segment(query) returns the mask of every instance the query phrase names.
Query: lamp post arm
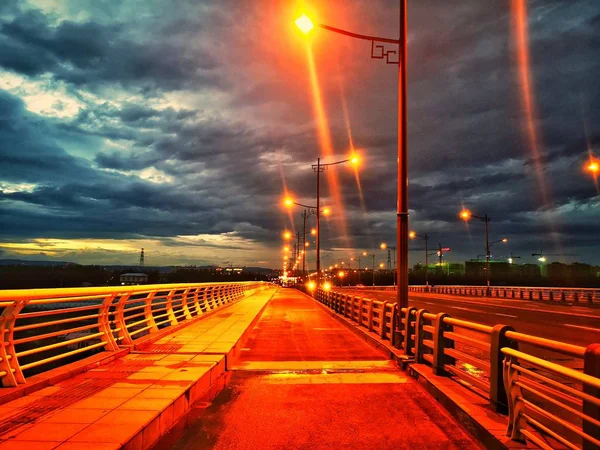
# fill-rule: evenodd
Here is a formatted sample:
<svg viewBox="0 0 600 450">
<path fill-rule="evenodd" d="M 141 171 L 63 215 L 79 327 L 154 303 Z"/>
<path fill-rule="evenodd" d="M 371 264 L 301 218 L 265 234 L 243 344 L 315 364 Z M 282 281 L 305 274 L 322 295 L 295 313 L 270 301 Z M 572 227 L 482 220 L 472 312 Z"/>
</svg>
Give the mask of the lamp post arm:
<svg viewBox="0 0 600 450">
<path fill-rule="evenodd" d="M 354 38 L 363 40 L 395 44 L 400 44 L 400 39 L 395 39 L 385 38 L 374 36 L 365 35 L 351 32 L 324 24 L 318 24 L 319 27 L 332 32 Z"/>
</svg>

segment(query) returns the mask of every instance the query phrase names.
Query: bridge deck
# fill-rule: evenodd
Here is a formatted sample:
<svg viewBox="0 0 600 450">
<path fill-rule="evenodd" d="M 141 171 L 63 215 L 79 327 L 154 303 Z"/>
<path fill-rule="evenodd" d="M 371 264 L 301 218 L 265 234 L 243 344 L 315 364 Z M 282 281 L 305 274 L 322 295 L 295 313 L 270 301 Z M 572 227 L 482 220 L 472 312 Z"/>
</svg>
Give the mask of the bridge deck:
<svg viewBox="0 0 600 450">
<path fill-rule="evenodd" d="M 175 430 L 159 443 L 158 449 L 311 449 L 348 448 L 357 449 L 388 448 L 411 449 L 417 448 L 442 449 L 475 448 L 479 447 L 418 383 L 409 378 L 394 365 L 333 318 L 312 299 L 296 291 L 284 289 L 279 291 L 269 303 L 251 333 L 238 359 L 231 367 L 233 374 L 226 388 L 208 408 L 196 407 L 188 417 L 185 430 Z"/>
<path fill-rule="evenodd" d="M 173 334 L 114 361 L 13 401 L 0 405 L 0 449 L 86 449 L 148 448 L 179 419 L 195 400 L 204 399 L 210 400 L 224 385 L 227 359 L 236 352 L 246 332 L 265 306 L 273 293 L 272 289 L 254 295 L 201 319 Z"/>
</svg>

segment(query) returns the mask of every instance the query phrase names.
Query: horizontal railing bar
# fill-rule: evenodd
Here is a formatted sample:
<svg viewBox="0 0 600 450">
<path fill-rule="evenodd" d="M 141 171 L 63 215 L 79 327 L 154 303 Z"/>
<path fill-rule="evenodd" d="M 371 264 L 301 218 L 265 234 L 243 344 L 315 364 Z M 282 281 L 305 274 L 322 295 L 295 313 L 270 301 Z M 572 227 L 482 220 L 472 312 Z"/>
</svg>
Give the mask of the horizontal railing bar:
<svg viewBox="0 0 600 450">
<path fill-rule="evenodd" d="M 24 370 L 42 365 L 74 355 L 100 347 L 106 346 L 106 342 L 101 342 L 96 344 L 95 344 L 72 351 L 41 360 L 35 361 L 31 363 L 27 364 L 21 365 L 21 369 Z"/>
<path fill-rule="evenodd" d="M 466 362 L 478 368 L 483 370 L 488 373 L 490 372 L 490 363 L 460 351 L 450 348 L 446 348 L 444 351 L 447 355 L 459 360 Z"/>
<path fill-rule="evenodd" d="M 487 334 L 491 334 L 493 327 L 485 325 L 467 321 L 457 319 L 450 317 L 444 317 L 443 321 L 446 324 L 456 326 L 470 330 L 482 332 Z"/>
<path fill-rule="evenodd" d="M 543 431 L 553 438 L 560 442 L 572 450 L 577 450 L 580 448 L 578 446 L 570 442 L 566 439 L 550 429 L 544 425 L 527 414 L 526 413 L 522 413 L 527 422 L 534 426 L 536 428 Z M 530 440 L 542 449 L 545 450 L 554 450 L 554 448 L 536 436 L 528 430 L 521 430 L 522 434 L 526 436 Z"/>
<path fill-rule="evenodd" d="M 99 305 L 94 305 L 75 307 L 59 309 L 42 311 L 28 312 L 23 312 L 19 314 L 19 319 L 26 319 L 30 318 L 43 317 L 53 315 L 85 311 L 97 310 L 101 308 L 103 304 L 97 304 Z"/>
<path fill-rule="evenodd" d="M 509 356 L 514 357 L 540 367 L 544 369 L 561 375 L 596 388 L 600 389 L 600 379 L 579 372 L 574 370 L 527 354 L 510 348 L 505 347 L 501 349 L 502 353 Z M 520 365 L 514 365 L 517 369 Z"/>
<path fill-rule="evenodd" d="M 104 335 L 104 332 L 97 333 L 81 337 L 44 346 L 16 353 L 17 357 L 27 356 L 33 354 L 44 352 L 52 349 L 70 345 L 71 344 L 91 340 Z"/>
<path fill-rule="evenodd" d="M 80 316 L 58 320 L 46 322 L 37 323 L 28 325 L 17 326 L 13 327 L 15 332 L 23 331 L 56 325 L 81 321 L 86 320 L 95 319 L 99 318 L 97 314 L 93 314 L 95 315 Z"/>
<path fill-rule="evenodd" d="M 579 358 L 583 358 L 585 351 L 585 347 L 583 347 L 543 338 L 529 335 L 512 331 L 507 331 L 506 336 L 507 338 L 519 343 L 528 344 L 554 351 L 569 356 L 573 356 Z"/>
<path fill-rule="evenodd" d="M 98 328 L 98 322 L 93 324 L 64 330 L 55 331 L 57 332 L 48 333 L 41 335 L 37 335 L 24 338 L 16 339 L 12 342 L 17 345 L 38 340 L 43 340 L 49 338 L 67 334 L 79 331 L 82 331 L 93 328 Z"/>
<path fill-rule="evenodd" d="M 491 344 L 477 339 L 466 336 L 453 332 L 448 331 L 444 331 L 443 336 L 456 342 L 460 342 L 479 349 L 486 351 L 490 351 Z"/>
<path fill-rule="evenodd" d="M 454 366 L 450 365 L 444 365 L 444 370 L 445 370 L 462 379 L 485 393 L 489 392 L 489 385 L 467 373 Z"/>
</svg>

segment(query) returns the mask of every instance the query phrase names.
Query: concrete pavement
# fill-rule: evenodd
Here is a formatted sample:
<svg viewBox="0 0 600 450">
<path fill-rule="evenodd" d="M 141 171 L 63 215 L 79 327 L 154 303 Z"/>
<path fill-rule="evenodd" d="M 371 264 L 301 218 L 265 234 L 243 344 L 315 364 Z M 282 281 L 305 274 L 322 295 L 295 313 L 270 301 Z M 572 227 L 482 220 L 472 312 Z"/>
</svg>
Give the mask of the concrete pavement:
<svg viewBox="0 0 600 450">
<path fill-rule="evenodd" d="M 196 405 L 181 425 L 158 444 L 158 449 L 368 449 L 376 448 L 413 449 L 463 449 L 480 448 L 422 387 L 329 314 L 314 300 L 295 290 L 282 289 L 270 301 L 240 352 L 239 358 L 229 366 L 234 371 L 227 386 L 211 405 Z"/>
</svg>

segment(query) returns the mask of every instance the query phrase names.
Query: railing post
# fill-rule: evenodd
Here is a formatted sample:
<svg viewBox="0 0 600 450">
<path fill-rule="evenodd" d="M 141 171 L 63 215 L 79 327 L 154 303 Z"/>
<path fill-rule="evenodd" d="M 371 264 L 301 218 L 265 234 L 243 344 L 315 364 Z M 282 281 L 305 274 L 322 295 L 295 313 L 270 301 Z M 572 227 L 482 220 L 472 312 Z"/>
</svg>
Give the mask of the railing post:
<svg viewBox="0 0 600 450">
<path fill-rule="evenodd" d="M 412 317 L 413 313 L 418 309 L 414 307 L 407 307 L 405 316 L 404 339 L 403 345 L 404 347 L 404 354 L 409 356 L 413 354 L 411 350 L 412 346 L 412 342 L 411 337 L 415 332 L 415 327 L 412 322 Z"/>
<path fill-rule="evenodd" d="M 443 332 L 452 328 L 447 326 L 443 322 L 444 318 L 449 316 L 445 313 L 438 313 L 436 317 L 434 328 L 433 339 L 434 346 L 433 353 L 433 370 L 435 375 L 445 375 L 447 374 L 443 367 L 447 363 L 453 363 L 454 359 L 445 355 L 445 350 L 446 346 L 450 347 L 452 343 L 444 339 Z"/>
<path fill-rule="evenodd" d="M 159 331 L 155 321 L 152 309 L 152 305 L 154 298 L 156 294 L 156 291 L 150 292 L 147 296 L 145 300 L 144 312 L 145 316 L 146 324 L 149 328 L 148 333 L 153 333 Z"/>
<path fill-rule="evenodd" d="M 125 293 L 120 296 L 116 307 L 115 314 L 115 320 L 118 329 L 117 333 L 120 338 L 119 341 L 119 345 L 132 346 L 133 342 L 127 328 L 124 315 L 125 305 L 131 294 L 129 293 Z"/>
<path fill-rule="evenodd" d="M 358 317 L 357 319 L 359 327 L 361 324 L 362 326 L 362 315 L 363 299 L 364 298 L 360 297 L 358 299 Z"/>
<path fill-rule="evenodd" d="M 415 350 L 414 355 L 416 363 L 423 363 L 423 343 L 425 331 L 423 330 L 424 320 L 423 314 L 428 313 L 428 311 L 424 309 L 419 309 L 416 314 L 415 329 L 415 339 L 414 346 Z"/>
<path fill-rule="evenodd" d="M 173 297 L 176 290 L 170 290 L 168 296 L 167 294 L 166 310 L 168 317 L 171 326 L 174 326 L 178 324 L 177 318 L 175 316 L 173 308 Z"/>
<path fill-rule="evenodd" d="M 587 347 L 584 356 L 584 374 L 599 378 L 600 376 L 600 344 L 596 343 Z M 596 419 L 597 421 L 600 417 L 600 406 L 584 399 L 582 411 L 585 415 Z M 582 426 L 583 432 L 587 434 L 595 439 L 600 440 L 600 427 L 584 419 Z M 600 398 L 600 389 L 584 384 L 583 388 L 583 392 L 597 399 Z M 597 448 L 590 442 L 583 440 L 583 450 L 589 450 Z"/>
<path fill-rule="evenodd" d="M 105 333 L 101 336 L 101 340 L 106 343 L 106 350 L 113 351 L 118 350 L 118 342 L 114 339 L 113 330 L 110 324 L 110 309 L 115 298 L 116 298 L 117 294 L 112 294 L 105 297 L 101 306 L 98 311 L 98 324 L 99 332 Z"/>
<path fill-rule="evenodd" d="M 519 400 L 522 396 L 520 387 L 515 384 L 518 378 L 518 371 L 512 368 L 517 362 L 513 357 L 507 357 L 503 363 L 503 376 L 508 403 L 508 414 L 507 435 L 513 440 L 525 443 L 525 437 L 520 430 L 528 425 L 522 414 L 524 407 L 523 402 Z"/>
<path fill-rule="evenodd" d="M 397 303 L 395 302 L 391 304 L 391 308 L 390 329 L 390 342 L 392 346 L 395 346 L 396 332 L 397 308 Z"/>
<path fill-rule="evenodd" d="M 499 324 L 492 327 L 491 338 L 490 361 L 490 403 L 493 410 L 502 414 L 508 414 L 508 404 L 507 393 L 505 388 L 503 372 L 503 366 L 504 356 L 501 350 L 506 346 L 517 350 L 518 345 L 506 337 L 506 331 L 514 331 L 514 327 Z"/>
<path fill-rule="evenodd" d="M 16 321 L 20 312 L 27 305 L 28 300 L 15 301 L 14 304 L 5 308 L 0 317 L 0 337 L 4 337 L 0 342 L 4 345 L 0 345 L 0 357 L 1 355 L 0 368 L 7 373 L 2 379 L 2 385 L 5 387 L 14 387 L 25 382 L 25 378 L 20 367 L 16 354 L 14 343 L 14 329 Z"/>
<path fill-rule="evenodd" d="M 190 287 L 183 292 L 182 297 L 182 308 L 184 313 L 184 317 L 186 320 L 192 318 L 192 316 L 188 307 L 188 296 L 190 289 Z"/>
<path fill-rule="evenodd" d="M 388 303 L 384 301 L 382 305 L 381 304 L 380 323 L 380 338 L 385 341 L 386 318 L 386 311 Z"/>
<path fill-rule="evenodd" d="M 368 311 L 367 315 L 368 323 L 367 325 L 368 331 L 372 331 L 373 325 L 373 300 L 371 299 L 368 304 Z"/>
</svg>

